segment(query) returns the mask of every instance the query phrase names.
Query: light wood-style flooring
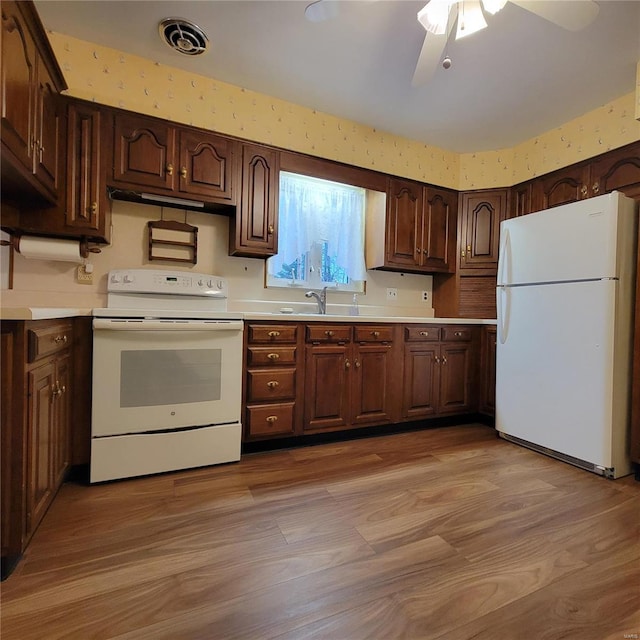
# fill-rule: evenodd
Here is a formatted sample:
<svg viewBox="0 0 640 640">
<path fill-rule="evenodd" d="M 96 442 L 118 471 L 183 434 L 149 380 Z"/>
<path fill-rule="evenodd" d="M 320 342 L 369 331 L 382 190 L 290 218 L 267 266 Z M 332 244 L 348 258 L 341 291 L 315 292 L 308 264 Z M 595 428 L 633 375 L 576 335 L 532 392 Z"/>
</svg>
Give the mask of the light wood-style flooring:
<svg viewBox="0 0 640 640">
<path fill-rule="evenodd" d="M 498 640 L 618 640 L 640 636 L 640 484 L 631 477 L 610 481 L 496 438 L 493 428 L 477 425 L 435 429 L 243 456 L 240 463 L 93 486 L 67 483 L 62 488 L 16 571 L 1 586 L 1 640 L 98 639 L 302 640 L 312 638 L 338 640 L 387 639 Z"/>
</svg>

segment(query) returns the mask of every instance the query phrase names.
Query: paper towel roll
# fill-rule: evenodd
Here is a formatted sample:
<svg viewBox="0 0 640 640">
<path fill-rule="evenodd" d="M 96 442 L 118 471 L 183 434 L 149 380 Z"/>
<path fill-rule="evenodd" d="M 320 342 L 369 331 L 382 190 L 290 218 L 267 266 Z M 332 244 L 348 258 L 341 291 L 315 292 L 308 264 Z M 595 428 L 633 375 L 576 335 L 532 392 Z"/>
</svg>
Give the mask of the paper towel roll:
<svg viewBox="0 0 640 640">
<path fill-rule="evenodd" d="M 80 241 L 54 239 L 50 238 L 29 236 L 23 236 L 19 238 L 18 251 L 24 258 L 33 259 L 59 261 L 81 263 Z"/>
</svg>

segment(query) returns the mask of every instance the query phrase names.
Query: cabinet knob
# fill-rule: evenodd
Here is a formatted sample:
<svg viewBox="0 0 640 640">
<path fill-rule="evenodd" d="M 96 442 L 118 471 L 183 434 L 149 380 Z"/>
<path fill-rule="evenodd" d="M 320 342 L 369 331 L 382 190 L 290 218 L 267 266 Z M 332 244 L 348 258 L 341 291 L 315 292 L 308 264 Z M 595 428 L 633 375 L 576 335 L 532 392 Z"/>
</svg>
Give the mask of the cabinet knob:
<svg viewBox="0 0 640 640">
<path fill-rule="evenodd" d="M 351 364 L 349 360 L 347 360 L 349 359 L 345 360 L 345 368 L 348 369 L 351 367 Z"/>
<path fill-rule="evenodd" d="M 460 331 L 455 331 L 453 336 L 460 337 L 464 334 Z"/>
<path fill-rule="evenodd" d="M 274 338 L 280 336 L 280 332 L 278 331 L 269 331 L 268 334 L 269 337 Z"/>
<path fill-rule="evenodd" d="M 361 363 L 357 360 L 354 362 L 354 366 L 357 368 L 360 368 L 361 367 Z"/>
<path fill-rule="evenodd" d="M 274 380 L 267 382 L 267 387 L 271 389 L 274 389 L 278 387 L 279 386 L 279 382 Z"/>
<path fill-rule="evenodd" d="M 169 163 L 166 167 L 166 171 L 167 175 L 172 176 L 174 171 L 174 167 L 173 164 Z"/>
<path fill-rule="evenodd" d="M 592 187 L 592 190 L 594 194 L 598 194 L 599 192 L 599 183 L 597 182 L 595 182 Z"/>
<path fill-rule="evenodd" d="M 53 339 L 56 344 L 65 343 L 66 343 L 68 339 L 66 335 L 61 335 L 63 336 L 58 335 Z"/>
<path fill-rule="evenodd" d="M 436 355 L 435 358 L 435 360 L 436 364 L 440 364 L 440 357 Z"/>
<path fill-rule="evenodd" d="M 447 360 L 445 356 L 443 356 L 442 359 L 442 364 L 445 365 L 447 364 Z"/>
<path fill-rule="evenodd" d="M 429 334 L 429 332 L 427 331 L 420 331 L 419 334 L 421 336 L 427 337 Z"/>
<path fill-rule="evenodd" d="M 324 332 L 327 337 L 332 337 L 334 335 L 334 331 L 330 330 L 328 330 Z"/>
<path fill-rule="evenodd" d="M 93 214 L 95 214 L 96 213 L 98 209 L 98 206 L 97 202 L 92 202 L 89 208 L 89 212 Z"/>
<path fill-rule="evenodd" d="M 461 257 L 464 258 L 466 257 L 466 253 L 464 249 L 461 252 Z"/>
<path fill-rule="evenodd" d="M 62 394 L 66 392 L 66 386 L 60 386 L 59 381 L 56 381 L 55 386 L 52 392 L 52 397 L 54 400 L 61 396 Z"/>
<path fill-rule="evenodd" d="M 277 353 L 269 353 L 267 356 L 269 360 L 275 361 L 279 359 L 279 354 Z"/>
<path fill-rule="evenodd" d="M 180 175 L 181 177 L 186 179 L 187 175 L 187 171 L 186 167 L 182 166 L 180 170 Z"/>
<path fill-rule="evenodd" d="M 268 229 L 268 233 L 269 235 L 273 235 L 274 233 L 274 226 L 273 224 L 269 224 Z"/>
<path fill-rule="evenodd" d="M 371 334 L 374 338 L 378 338 L 380 334 L 380 332 L 378 331 L 372 331 Z"/>
<path fill-rule="evenodd" d="M 586 197 L 588 193 L 588 189 L 586 185 L 582 185 L 580 189 L 580 192 L 583 197 Z"/>
<path fill-rule="evenodd" d="M 272 424 L 276 422 L 277 422 L 278 418 L 276 415 L 271 415 L 267 417 L 266 418 L 266 422 Z"/>
</svg>

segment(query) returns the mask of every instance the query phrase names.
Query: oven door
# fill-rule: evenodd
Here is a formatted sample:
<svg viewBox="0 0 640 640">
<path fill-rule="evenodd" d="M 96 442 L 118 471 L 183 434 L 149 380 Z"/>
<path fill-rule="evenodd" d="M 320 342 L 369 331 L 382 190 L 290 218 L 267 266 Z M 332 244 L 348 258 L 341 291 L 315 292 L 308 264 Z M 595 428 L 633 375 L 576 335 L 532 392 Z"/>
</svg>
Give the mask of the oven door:
<svg viewBox="0 0 640 640">
<path fill-rule="evenodd" d="M 115 319 L 96 318 L 93 322 L 93 364 L 92 437 L 154 432 L 198 426 L 240 423 L 241 413 L 242 321 Z"/>
</svg>

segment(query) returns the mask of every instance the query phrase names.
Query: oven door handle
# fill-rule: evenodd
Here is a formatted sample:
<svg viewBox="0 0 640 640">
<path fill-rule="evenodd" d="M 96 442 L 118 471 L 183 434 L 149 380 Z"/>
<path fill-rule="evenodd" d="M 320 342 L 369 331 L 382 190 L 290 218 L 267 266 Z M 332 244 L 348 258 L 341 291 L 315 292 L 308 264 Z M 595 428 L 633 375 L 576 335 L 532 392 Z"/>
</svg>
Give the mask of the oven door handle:
<svg viewBox="0 0 640 640">
<path fill-rule="evenodd" d="M 93 329 L 124 331 L 243 331 L 243 321 L 207 320 L 191 320 L 169 319 L 164 320 L 144 319 L 110 319 L 94 318 L 93 323 Z"/>
</svg>

